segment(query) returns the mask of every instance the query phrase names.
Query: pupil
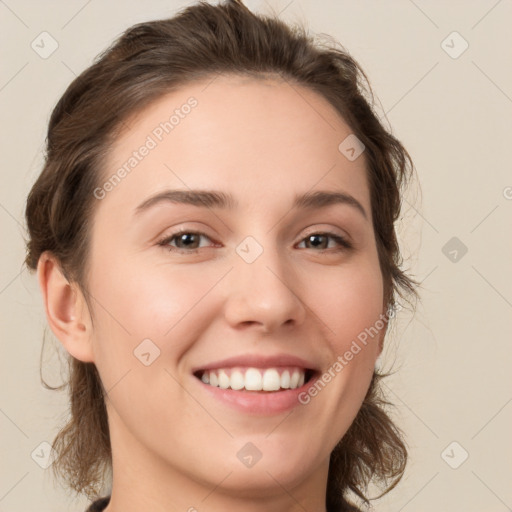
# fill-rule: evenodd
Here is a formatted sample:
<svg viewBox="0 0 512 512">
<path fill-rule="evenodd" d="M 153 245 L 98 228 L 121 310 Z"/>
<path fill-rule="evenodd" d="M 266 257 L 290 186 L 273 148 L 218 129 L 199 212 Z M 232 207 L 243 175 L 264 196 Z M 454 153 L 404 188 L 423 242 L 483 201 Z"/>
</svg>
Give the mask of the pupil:
<svg viewBox="0 0 512 512">
<path fill-rule="evenodd" d="M 185 245 L 188 246 L 194 243 L 193 240 L 194 234 L 183 234 L 181 237 L 181 241 L 184 242 Z"/>
<path fill-rule="evenodd" d="M 309 240 L 310 238 L 310 242 L 316 240 L 318 243 L 318 239 L 324 236 L 322 235 L 310 235 Z M 314 246 L 322 245 L 321 242 L 319 244 L 314 242 L 313 243 Z"/>
</svg>

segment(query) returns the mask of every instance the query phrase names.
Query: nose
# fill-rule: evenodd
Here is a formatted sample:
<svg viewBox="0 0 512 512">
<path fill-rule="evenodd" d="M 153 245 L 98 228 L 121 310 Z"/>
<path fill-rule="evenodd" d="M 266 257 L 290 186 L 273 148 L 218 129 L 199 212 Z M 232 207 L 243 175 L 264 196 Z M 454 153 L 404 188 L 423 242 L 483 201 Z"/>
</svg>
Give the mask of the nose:
<svg viewBox="0 0 512 512">
<path fill-rule="evenodd" d="M 229 273 L 229 280 L 225 283 L 227 297 L 225 305 L 225 317 L 228 323 L 234 328 L 253 326 L 265 334 L 274 332 L 283 326 L 289 328 L 302 324 L 305 317 L 306 309 L 301 296 L 301 292 L 297 289 L 297 278 L 293 274 L 293 269 L 274 251 L 267 249 L 254 261 L 250 263 L 236 256 L 234 269 Z"/>
</svg>

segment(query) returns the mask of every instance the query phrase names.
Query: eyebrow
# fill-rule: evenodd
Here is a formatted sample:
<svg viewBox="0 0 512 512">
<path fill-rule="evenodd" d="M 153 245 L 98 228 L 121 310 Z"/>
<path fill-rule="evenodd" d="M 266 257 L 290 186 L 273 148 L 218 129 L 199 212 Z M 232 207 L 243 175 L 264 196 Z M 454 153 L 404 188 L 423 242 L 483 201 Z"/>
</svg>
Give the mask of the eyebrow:
<svg viewBox="0 0 512 512">
<path fill-rule="evenodd" d="M 167 203 L 186 204 L 200 207 L 226 209 L 232 210 L 238 206 L 238 202 L 231 195 L 220 191 L 210 190 L 167 190 L 149 197 L 140 204 L 135 210 L 135 215 L 139 215 L 143 212 L 156 205 L 162 203 Z M 293 209 L 318 209 L 337 204 L 342 204 L 350 206 L 354 208 L 362 214 L 364 218 L 368 220 L 368 216 L 365 209 L 359 201 L 349 194 L 337 191 L 316 191 L 314 192 L 308 192 L 302 195 L 296 195 L 293 202 Z"/>
</svg>

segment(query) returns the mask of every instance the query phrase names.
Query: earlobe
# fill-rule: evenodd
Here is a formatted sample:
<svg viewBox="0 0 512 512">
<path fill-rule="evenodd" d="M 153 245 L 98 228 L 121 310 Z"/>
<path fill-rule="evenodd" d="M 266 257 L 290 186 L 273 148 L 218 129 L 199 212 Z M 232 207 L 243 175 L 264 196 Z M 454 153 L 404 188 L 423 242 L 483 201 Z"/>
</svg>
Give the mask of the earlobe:
<svg viewBox="0 0 512 512">
<path fill-rule="evenodd" d="M 94 356 L 92 347 L 90 315 L 81 291 L 75 284 L 71 284 L 64 275 L 55 257 L 46 251 L 41 256 L 38 261 L 37 274 L 48 323 L 54 334 L 73 357 L 84 362 L 94 362 Z"/>
</svg>

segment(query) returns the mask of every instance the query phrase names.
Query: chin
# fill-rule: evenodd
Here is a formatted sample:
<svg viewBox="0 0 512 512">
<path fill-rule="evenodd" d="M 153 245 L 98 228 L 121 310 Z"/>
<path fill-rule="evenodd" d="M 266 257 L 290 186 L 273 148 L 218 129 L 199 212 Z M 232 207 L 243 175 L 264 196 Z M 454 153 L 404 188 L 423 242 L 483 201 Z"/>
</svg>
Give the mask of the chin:
<svg viewBox="0 0 512 512">
<path fill-rule="evenodd" d="M 276 495 L 282 493 L 283 488 L 290 489 L 298 486 L 316 472 L 326 475 L 328 470 L 330 451 L 326 450 L 325 445 L 314 447 L 311 442 L 311 435 L 305 435 L 301 432 L 301 439 L 290 435 L 287 439 L 284 431 L 272 439 L 273 435 L 246 436 L 243 440 L 239 439 L 233 442 L 236 448 L 231 448 L 232 456 L 227 457 L 225 452 L 218 454 L 215 458 L 220 464 L 212 464 L 216 468 L 214 474 L 216 481 L 209 475 L 210 485 L 217 485 L 222 481 L 221 487 L 230 494 L 244 498 L 252 498 Z"/>
</svg>

